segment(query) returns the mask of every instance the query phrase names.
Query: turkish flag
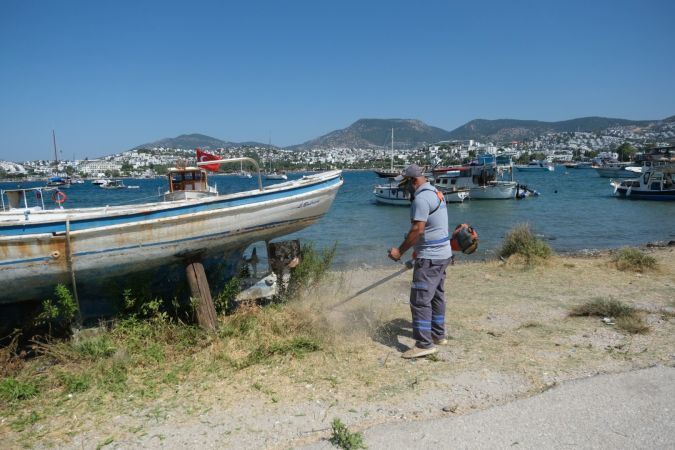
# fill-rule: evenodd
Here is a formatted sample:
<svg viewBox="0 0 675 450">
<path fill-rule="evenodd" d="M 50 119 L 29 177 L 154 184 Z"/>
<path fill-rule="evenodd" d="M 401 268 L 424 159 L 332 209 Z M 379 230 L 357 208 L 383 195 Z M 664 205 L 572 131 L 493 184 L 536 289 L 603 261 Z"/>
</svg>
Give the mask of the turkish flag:
<svg viewBox="0 0 675 450">
<path fill-rule="evenodd" d="M 213 160 L 219 160 L 222 159 L 218 156 L 210 154 L 201 150 L 202 149 L 196 148 L 197 156 L 197 162 L 201 162 Z M 212 164 L 211 165 L 199 166 L 211 171 L 215 172 L 219 170 L 219 164 Z"/>
</svg>

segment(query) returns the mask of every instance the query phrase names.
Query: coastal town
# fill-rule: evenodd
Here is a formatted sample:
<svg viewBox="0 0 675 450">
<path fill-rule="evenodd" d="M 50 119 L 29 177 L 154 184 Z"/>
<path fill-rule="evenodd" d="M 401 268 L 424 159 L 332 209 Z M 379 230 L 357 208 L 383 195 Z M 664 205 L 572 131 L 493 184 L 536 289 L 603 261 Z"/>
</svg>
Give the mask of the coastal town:
<svg viewBox="0 0 675 450">
<path fill-rule="evenodd" d="M 675 140 L 675 122 L 670 121 L 651 127 L 640 129 L 630 126 L 619 126 L 608 128 L 600 132 L 550 132 L 531 138 L 501 142 L 483 142 L 472 139 L 445 141 L 413 146 L 405 142 L 394 140 L 393 151 L 389 145 L 373 146 L 367 148 L 339 146 L 294 150 L 262 145 L 243 145 L 224 148 L 207 148 L 203 149 L 224 158 L 247 156 L 259 161 L 263 169 L 270 166 L 285 170 L 313 170 L 330 168 L 359 169 L 388 166 L 392 160 L 397 167 L 412 162 L 428 166 L 464 162 L 483 154 L 510 156 L 514 162 L 537 158 L 559 163 L 588 160 L 594 158 L 616 159 L 622 156 L 616 151 L 623 146 L 635 152 L 654 147 L 669 145 Z M 173 148 L 160 146 L 134 149 L 99 158 L 62 159 L 63 149 L 55 153 L 55 158 L 31 161 L 0 161 L 0 179 L 40 179 L 55 175 L 88 178 L 125 176 L 130 177 L 151 177 L 162 175 L 180 158 L 189 162 L 195 161 L 195 148 Z"/>
</svg>

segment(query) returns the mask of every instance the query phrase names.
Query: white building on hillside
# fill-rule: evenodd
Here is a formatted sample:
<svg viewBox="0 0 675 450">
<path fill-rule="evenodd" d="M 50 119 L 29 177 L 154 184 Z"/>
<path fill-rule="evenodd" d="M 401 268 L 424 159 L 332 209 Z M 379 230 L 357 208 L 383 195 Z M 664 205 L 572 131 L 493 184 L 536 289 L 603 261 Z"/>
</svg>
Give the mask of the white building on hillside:
<svg viewBox="0 0 675 450">
<path fill-rule="evenodd" d="M 79 165 L 78 169 L 82 172 L 89 175 L 94 174 L 104 173 L 107 171 L 117 171 L 121 170 L 121 164 L 113 161 L 97 160 L 91 160 L 85 161 Z"/>
</svg>

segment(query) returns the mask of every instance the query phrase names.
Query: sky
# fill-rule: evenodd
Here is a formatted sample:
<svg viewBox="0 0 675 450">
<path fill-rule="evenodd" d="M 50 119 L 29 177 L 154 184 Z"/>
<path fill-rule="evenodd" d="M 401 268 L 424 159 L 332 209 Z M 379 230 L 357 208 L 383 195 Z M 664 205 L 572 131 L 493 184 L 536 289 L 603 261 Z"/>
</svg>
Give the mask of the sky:
<svg viewBox="0 0 675 450">
<path fill-rule="evenodd" d="M 474 119 L 519 119 L 557 121 L 592 115 L 639 120 L 662 119 L 675 114 L 675 4 L 672 0 L 458 1 L 351 1 L 272 1 L 136 0 L 96 1 L 0 0 L 0 159 L 18 161 L 53 158 L 52 129 L 56 135 L 61 160 L 91 158 L 125 151 L 138 145 L 184 134 L 199 133 L 232 142 L 255 141 L 281 146 L 295 145 L 347 126 L 361 118 L 416 119 L 450 131 Z"/>
</svg>

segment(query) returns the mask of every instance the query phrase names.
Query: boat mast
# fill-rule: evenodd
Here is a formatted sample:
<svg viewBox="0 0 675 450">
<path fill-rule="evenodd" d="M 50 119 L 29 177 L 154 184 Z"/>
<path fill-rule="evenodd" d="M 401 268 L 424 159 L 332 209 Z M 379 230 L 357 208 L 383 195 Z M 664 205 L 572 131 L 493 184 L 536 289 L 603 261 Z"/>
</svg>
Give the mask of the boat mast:
<svg viewBox="0 0 675 450">
<path fill-rule="evenodd" d="M 390 171 L 393 172 L 393 168 L 394 152 L 394 128 L 392 128 L 391 131 L 391 158 Z"/>
<path fill-rule="evenodd" d="M 55 158 L 56 165 L 58 168 L 58 158 L 56 140 L 55 136 L 55 132 L 56 131 L 52 130 L 53 138 L 53 143 Z"/>
</svg>

